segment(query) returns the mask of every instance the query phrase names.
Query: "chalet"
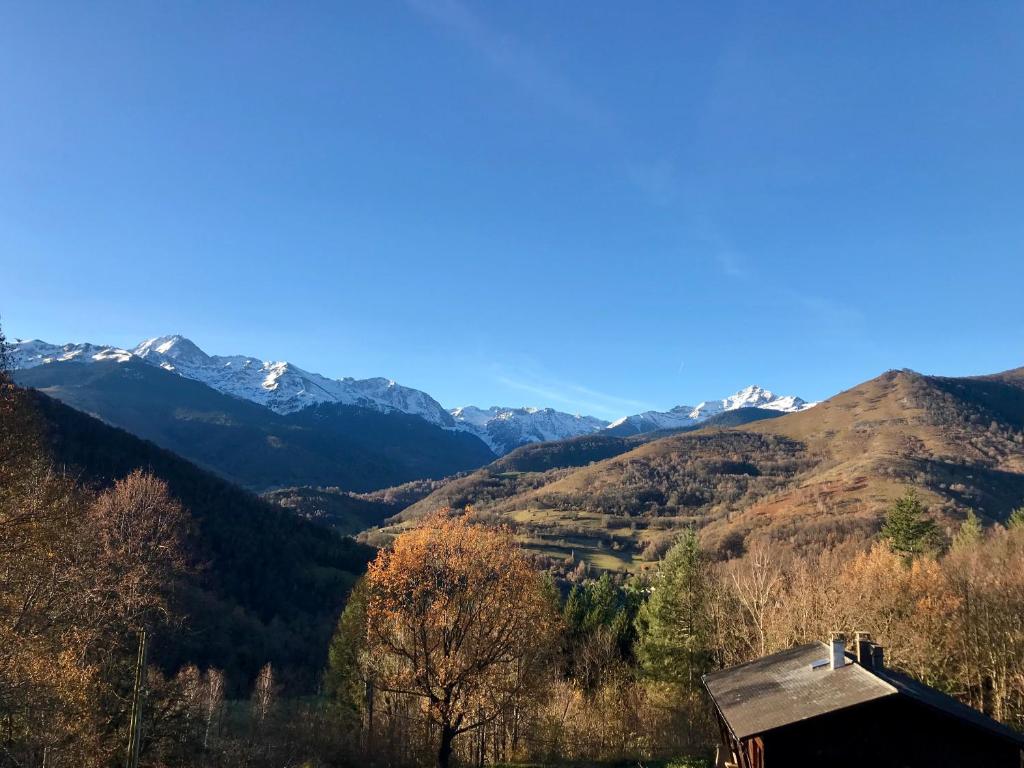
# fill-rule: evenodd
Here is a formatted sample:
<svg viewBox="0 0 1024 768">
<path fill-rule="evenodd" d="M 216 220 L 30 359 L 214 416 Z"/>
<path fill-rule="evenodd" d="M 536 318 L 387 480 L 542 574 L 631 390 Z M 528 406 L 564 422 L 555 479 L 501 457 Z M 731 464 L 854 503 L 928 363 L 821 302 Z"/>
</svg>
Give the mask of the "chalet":
<svg viewBox="0 0 1024 768">
<path fill-rule="evenodd" d="M 715 707 L 722 739 L 717 768 L 790 768 L 808 766 L 874 768 L 961 767 L 1024 768 L 1024 735 L 909 677 L 885 667 L 883 650 L 864 633 L 858 633 L 851 652 L 847 652 L 843 635 L 834 635 L 829 644 L 814 642 L 704 676 L 703 681 Z"/>
</svg>

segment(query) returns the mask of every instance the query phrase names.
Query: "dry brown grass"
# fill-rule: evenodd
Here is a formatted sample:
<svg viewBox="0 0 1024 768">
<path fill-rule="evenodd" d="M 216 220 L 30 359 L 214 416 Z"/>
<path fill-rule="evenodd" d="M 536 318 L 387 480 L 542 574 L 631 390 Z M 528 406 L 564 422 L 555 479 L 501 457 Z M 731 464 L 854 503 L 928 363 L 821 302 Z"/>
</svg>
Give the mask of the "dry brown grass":
<svg viewBox="0 0 1024 768">
<path fill-rule="evenodd" d="M 607 552 L 616 567 L 637 570 L 644 566 L 641 549 L 675 535 L 684 525 L 698 528 L 704 545 L 728 555 L 757 541 L 772 541 L 797 549 L 817 549 L 824 545 L 862 544 L 873 536 L 890 502 L 909 486 L 915 487 L 947 533 L 953 532 L 969 508 L 990 520 L 1000 520 L 1024 501 L 1024 368 L 988 377 L 953 379 L 923 376 L 909 371 L 891 371 L 839 394 L 810 410 L 731 429 L 716 429 L 680 434 L 649 442 L 620 455 L 580 467 L 558 468 L 542 472 L 498 472 L 489 467 L 450 483 L 403 512 L 402 518 L 415 518 L 437 507 L 473 504 L 482 513 L 513 522 L 526 545 L 553 556 L 561 551 L 550 542 L 572 539 L 596 567 L 611 567 L 593 554 Z"/>
</svg>

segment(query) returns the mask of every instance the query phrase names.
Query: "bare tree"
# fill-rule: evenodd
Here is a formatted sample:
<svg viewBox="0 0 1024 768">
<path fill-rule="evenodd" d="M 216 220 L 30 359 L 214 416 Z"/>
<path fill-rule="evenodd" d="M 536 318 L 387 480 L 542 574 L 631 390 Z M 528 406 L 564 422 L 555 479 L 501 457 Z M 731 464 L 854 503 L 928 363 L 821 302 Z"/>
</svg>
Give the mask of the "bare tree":
<svg viewBox="0 0 1024 768">
<path fill-rule="evenodd" d="M 275 702 L 276 694 L 272 664 L 266 663 L 261 669 L 257 677 L 252 694 L 251 705 L 254 719 L 260 724 L 265 723 L 273 708 Z"/>
<path fill-rule="evenodd" d="M 755 633 L 755 649 L 759 655 L 765 655 L 769 648 L 769 625 L 771 613 L 777 604 L 782 578 L 767 545 L 755 545 L 739 567 L 733 569 L 731 577 L 736 596 L 749 617 Z"/>
</svg>

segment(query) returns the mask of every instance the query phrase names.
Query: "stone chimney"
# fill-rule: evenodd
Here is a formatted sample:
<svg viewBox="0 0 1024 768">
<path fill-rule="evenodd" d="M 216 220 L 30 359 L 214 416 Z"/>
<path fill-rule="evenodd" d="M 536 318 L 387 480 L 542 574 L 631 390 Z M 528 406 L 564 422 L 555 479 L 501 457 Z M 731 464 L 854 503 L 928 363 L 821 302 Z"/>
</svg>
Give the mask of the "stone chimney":
<svg viewBox="0 0 1024 768">
<path fill-rule="evenodd" d="M 869 633 L 865 632 L 857 632 L 855 635 L 855 651 L 857 663 L 867 669 L 871 670 L 882 669 L 884 666 L 884 655 L 883 648 L 873 642 Z"/>
<path fill-rule="evenodd" d="M 845 647 L 846 639 L 845 634 L 838 632 L 832 632 L 830 640 L 830 657 L 829 655 L 830 667 L 833 670 L 841 668 L 846 664 L 845 653 Z"/>
<path fill-rule="evenodd" d="M 872 670 L 880 670 L 884 669 L 884 652 L 882 646 L 873 644 L 872 647 Z"/>
<path fill-rule="evenodd" d="M 866 668 L 870 669 L 873 665 L 872 652 L 873 644 L 870 633 L 859 631 L 855 632 L 854 647 L 857 663 Z"/>
</svg>

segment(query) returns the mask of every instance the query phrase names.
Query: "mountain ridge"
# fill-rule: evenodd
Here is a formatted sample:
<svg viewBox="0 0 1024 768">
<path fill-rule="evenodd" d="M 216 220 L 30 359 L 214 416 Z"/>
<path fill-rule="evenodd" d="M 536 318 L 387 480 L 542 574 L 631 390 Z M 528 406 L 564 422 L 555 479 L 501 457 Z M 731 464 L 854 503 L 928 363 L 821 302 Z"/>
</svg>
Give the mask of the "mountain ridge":
<svg viewBox="0 0 1024 768">
<path fill-rule="evenodd" d="M 353 491 L 369 491 L 423 478 L 438 478 L 483 466 L 496 456 L 473 434 L 445 429 L 397 410 L 381 411 L 356 405 L 322 403 L 282 415 L 253 402 L 226 395 L 202 383 L 149 364 L 136 356 L 122 362 L 108 359 L 89 364 L 69 360 L 15 371 L 14 378 L 20 385 L 34 388 L 92 416 L 153 442 L 254 492 L 296 485 L 340 486 Z"/>
<path fill-rule="evenodd" d="M 567 413 L 548 408 L 492 406 L 486 409 L 470 405 L 447 409 L 427 393 L 381 377 L 332 379 L 303 369 L 285 361 L 267 361 L 244 355 L 209 355 L 184 336 L 178 334 L 148 338 L 131 349 L 87 343 L 57 345 L 37 340 L 16 340 L 12 345 L 13 367 L 24 370 L 58 362 L 125 363 L 135 359 L 193 381 L 197 381 L 221 393 L 260 405 L 284 416 L 327 403 L 363 407 L 387 413 L 396 411 L 418 417 L 443 429 L 466 432 L 479 438 L 495 453 L 501 456 L 523 445 L 571 438 L 606 430 L 619 436 L 694 426 L 719 413 L 749 407 L 790 412 L 803 410 L 814 405 L 794 396 L 779 396 L 754 384 L 721 400 L 704 401 L 695 407 L 677 406 L 667 411 L 647 411 L 610 422 L 591 416 Z"/>
</svg>

